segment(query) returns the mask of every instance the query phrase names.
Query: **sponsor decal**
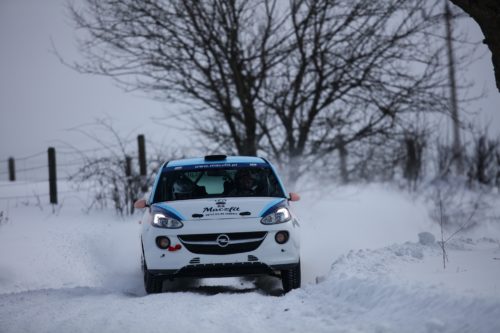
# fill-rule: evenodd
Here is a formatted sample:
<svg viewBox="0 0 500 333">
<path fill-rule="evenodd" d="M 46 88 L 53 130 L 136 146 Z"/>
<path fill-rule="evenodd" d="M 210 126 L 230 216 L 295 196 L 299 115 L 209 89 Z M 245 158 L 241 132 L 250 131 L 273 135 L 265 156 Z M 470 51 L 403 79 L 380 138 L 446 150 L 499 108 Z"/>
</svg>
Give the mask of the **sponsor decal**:
<svg viewBox="0 0 500 333">
<path fill-rule="evenodd" d="M 226 201 L 226 199 L 219 199 L 217 200 L 216 201 L 216 205 L 218 208 L 225 207 Z"/>
<path fill-rule="evenodd" d="M 196 172 L 201 172 L 206 170 L 215 169 L 226 169 L 245 168 L 249 168 L 247 167 L 253 168 L 257 167 L 266 169 L 270 168 L 268 164 L 264 163 L 250 163 L 241 162 L 237 163 L 218 163 L 198 164 L 175 166 L 166 166 L 163 170 L 163 172 L 173 171 L 171 170 L 177 171 L 181 170 L 186 171 L 192 170 Z"/>
<path fill-rule="evenodd" d="M 234 206 L 230 206 L 232 207 L 204 207 L 202 212 L 205 216 L 214 215 L 235 215 L 240 211 L 240 207 Z"/>
<path fill-rule="evenodd" d="M 215 200 L 215 206 L 208 207 L 204 207 L 202 213 L 205 216 L 210 216 L 231 215 L 235 215 L 239 214 L 240 210 L 240 207 L 236 206 L 232 206 L 228 207 L 226 205 L 226 199 L 219 199 Z"/>
<path fill-rule="evenodd" d="M 203 169 L 220 168 L 227 168 L 236 167 L 239 165 L 236 163 L 224 163 L 222 164 L 210 164 L 194 165 L 193 168 L 196 169 Z"/>
</svg>

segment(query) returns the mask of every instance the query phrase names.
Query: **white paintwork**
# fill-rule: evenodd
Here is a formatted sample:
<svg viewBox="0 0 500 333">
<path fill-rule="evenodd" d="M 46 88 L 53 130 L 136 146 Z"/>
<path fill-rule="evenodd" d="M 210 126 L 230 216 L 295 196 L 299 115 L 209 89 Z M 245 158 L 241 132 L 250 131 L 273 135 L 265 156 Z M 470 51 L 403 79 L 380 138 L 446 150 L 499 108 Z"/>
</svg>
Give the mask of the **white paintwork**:
<svg viewBox="0 0 500 333">
<path fill-rule="evenodd" d="M 146 263 L 149 270 L 177 270 L 188 265 L 193 258 L 200 258 L 200 264 L 233 263 L 248 262 L 248 255 L 256 256 L 260 262 L 270 265 L 292 264 L 299 262 L 300 241 L 299 234 L 299 223 L 291 209 L 292 219 L 288 222 L 272 225 L 265 225 L 260 222 L 262 213 L 274 203 L 280 203 L 280 198 L 254 198 L 242 197 L 238 198 L 218 198 L 173 201 L 154 205 L 174 210 L 182 216 L 183 227 L 178 229 L 169 229 L 156 227 L 151 224 L 153 216 L 150 208 L 146 209 L 142 221 L 142 239 Z M 157 247 L 155 240 L 157 236 L 167 236 L 171 241 L 171 245 L 174 246 L 181 243 L 177 236 L 185 234 L 211 234 L 218 233 L 222 234 L 238 232 L 254 232 L 256 231 L 266 231 L 267 235 L 262 243 L 256 250 L 237 254 L 213 255 L 205 255 L 192 253 L 183 246 L 180 250 L 174 251 L 163 250 Z M 289 231 L 290 239 L 282 246 L 275 241 L 275 233 L 282 230 Z M 203 218 L 193 218 L 192 214 L 203 214 Z M 239 212 L 251 212 L 246 216 L 240 216 Z M 225 205 L 216 205 L 221 200 L 225 200 Z M 287 201 L 281 198 L 287 206 Z"/>
</svg>

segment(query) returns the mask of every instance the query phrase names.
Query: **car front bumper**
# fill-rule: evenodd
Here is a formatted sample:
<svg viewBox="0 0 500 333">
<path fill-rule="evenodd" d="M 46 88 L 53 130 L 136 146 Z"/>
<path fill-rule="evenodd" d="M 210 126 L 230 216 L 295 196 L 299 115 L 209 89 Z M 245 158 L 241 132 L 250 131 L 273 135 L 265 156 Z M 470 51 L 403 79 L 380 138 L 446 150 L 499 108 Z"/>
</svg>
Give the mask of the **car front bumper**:
<svg viewBox="0 0 500 333">
<path fill-rule="evenodd" d="M 190 221 L 184 222 L 184 227 L 180 229 L 165 229 L 148 226 L 143 229 L 142 238 L 144 256 L 149 272 L 153 274 L 174 277 L 192 276 L 203 277 L 236 276 L 251 275 L 272 274 L 277 270 L 288 269 L 296 265 L 300 259 L 299 251 L 300 243 L 298 235 L 299 223 L 294 219 L 285 223 L 273 225 L 262 225 L 258 219 L 236 219 L 226 219 L 228 220 L 196 221 Z M 256 248 L 249 251 L 239 249 L 240 253 L 210 254 L 208 250 L 195 253 L 189 250 L 187 244 L 182 242 L 183 235 L 203 235 L 207 234 L 230 235 L 234 233 L 260 233 L 266 234 Z M 170 240 L 172 248 L 170 251 L 161 249 L 156 245 L 155 239 L 159 236 L 167 236 Z M 287 231 L 289 235 L 288 241 L 283 244 L 278 244 L 275 239 L 275 234 L 280 231 Z M 203 228 L 200 228 L 200 223 L 203 223 Z"/>
</svg>

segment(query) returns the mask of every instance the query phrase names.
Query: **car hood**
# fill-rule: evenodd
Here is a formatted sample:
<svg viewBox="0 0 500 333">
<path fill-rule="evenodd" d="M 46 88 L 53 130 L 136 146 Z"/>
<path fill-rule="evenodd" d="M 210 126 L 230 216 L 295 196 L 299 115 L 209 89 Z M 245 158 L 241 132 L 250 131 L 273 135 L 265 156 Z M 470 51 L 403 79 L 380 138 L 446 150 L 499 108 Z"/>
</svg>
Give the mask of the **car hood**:
<svg viewBox="0 0 500 333">
<path fill-rule="evenodd" d="M 171 216 L 180 220 L 199 220 L 249 218 L 257 218 L 262 217 L 268 214 L 277 206 L 283 205 L 287 202 L 285 198 L 265 197 L 257 197 L 255 198 L 219 198 L 184 200 L 171 201 L 153 204 L 151 208 L 164 210 Z"/>
</svg>

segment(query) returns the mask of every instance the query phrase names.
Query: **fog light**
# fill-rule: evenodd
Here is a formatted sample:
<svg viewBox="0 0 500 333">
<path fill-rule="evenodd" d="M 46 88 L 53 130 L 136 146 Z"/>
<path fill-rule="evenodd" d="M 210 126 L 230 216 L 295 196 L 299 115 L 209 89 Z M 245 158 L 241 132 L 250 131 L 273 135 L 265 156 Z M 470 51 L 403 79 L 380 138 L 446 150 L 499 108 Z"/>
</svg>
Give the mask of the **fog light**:
<svg viewBox="0 0 500 333">
<path fill-rule="evenodd" d="M 164 236 L 160 236 L 156 238 L 156 245 L 161 249 L 167 249 L 170 245 L 170 241 L 168 237 Z"/>
<path fill-rule="evenodd" d="M 276 233 L 275 238 L 276 242 L 279 244 L 283 244 L 287 242 L 289 238 L 289 233 L 286 231 L 280 231 Z"/>
</svg>

